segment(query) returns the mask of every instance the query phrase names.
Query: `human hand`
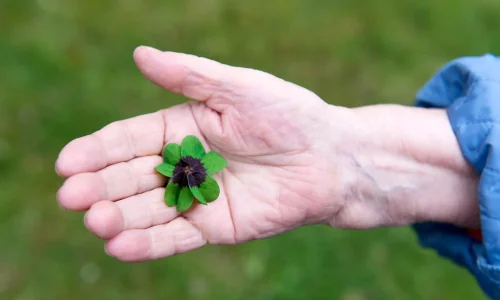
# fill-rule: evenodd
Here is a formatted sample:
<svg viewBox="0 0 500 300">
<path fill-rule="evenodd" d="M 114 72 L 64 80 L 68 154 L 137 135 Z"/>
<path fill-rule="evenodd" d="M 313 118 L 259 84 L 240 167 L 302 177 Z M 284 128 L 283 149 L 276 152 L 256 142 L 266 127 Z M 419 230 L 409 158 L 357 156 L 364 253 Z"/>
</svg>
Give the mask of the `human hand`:
<svg viewBox="0 0 500 300">
<path fill-rule="evenodd" d="M 414 201 L 394 203 L 389 190 L 381 187 L 365 167 L 366 157 L 377 159 L 378 154 L 395 152 L 385 142 L 374 142 L 370 125 L 353 110 L 329 105 L 312 92 L 263 72 L 233 67 L 190 55 L 160 51 L 140 46 L 133 55 L 141 72 L 154 83 L 172 92 L 179 93 L 194 101 L 149 114 L 113 123 L 93 134 L 74 140 L 62 150 L 56 164 L 57 174 L 68 178 L 57 194 L 62 207 L 73 210 L 88 210 L 84 219 L 87 228 L 99 237 L 108 240 L 105 251 L 123 261 L 143 261 L 161 258 L 195 249 L 207 244 L 235 244 L 279 234 L 302 225 L 323 223 L 346 228 L 362 228 L 406 224 L 421 217 Z M 163 200 L 165 179 L 153 169 L 162 162 L 161 152 L 165 143 L 180 143 L 185 135 L 195 135 L 201 140 L 206 150 L 215 150 L 228 160 L 227 168 L 214 176 L 222 190 L 219 198 L 207 206 L 195 205 L 187 212 L 179 214 L 174 207 L 167 207 Z"/>
</svg>

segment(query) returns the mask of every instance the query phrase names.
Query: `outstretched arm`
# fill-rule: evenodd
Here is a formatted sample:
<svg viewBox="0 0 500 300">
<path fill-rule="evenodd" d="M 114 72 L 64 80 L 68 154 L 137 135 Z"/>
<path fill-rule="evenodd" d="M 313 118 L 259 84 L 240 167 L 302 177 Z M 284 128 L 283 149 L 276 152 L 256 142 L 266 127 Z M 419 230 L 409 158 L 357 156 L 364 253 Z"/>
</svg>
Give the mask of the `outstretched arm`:
<svg viewBox="0 0 500 300">
<path fill-rule="evenodd" d="M 139 47 L 134 56 L 140 71 L 150 80 L 161 87 L 195 100 L 150 114 L 110 124 L 97 132 L 70 142 L 62 151 L 56 164 L 57 172 L 67 179 L 57 194 L 62 207 L 75 210 L 87 210 L 85 222 L 88 229 L 107 241 L 106 248 L 109 254 L 125 261 L 140 261 L 157 259 L 192 250 L 207 244 L 234 244 L 275 235 L 306 224 L 323 223 L 346 228 L 365 228 L 405 225 L 424 220 L 444 221 L 460 225 L 474 226 L 478 224 L 475 191 L 477 180 L 461 156 L 443 111 L 384 105 L 351 109 L 330 105 L 308 90 L 260 71 L 233 67 L 195 56 Z M 165 178 L 153 170 L 162 161 L 161 150 L 166 143 L 179 143 L 185 135 L 198 136 L 207 150 L 216 150 L 228 160 L 227 168 L 214 176 L 221 188 L 220 198 L 208 205 L 195 205 L 186 212 L 180 213 L 164 204 Z"/>
</svg>

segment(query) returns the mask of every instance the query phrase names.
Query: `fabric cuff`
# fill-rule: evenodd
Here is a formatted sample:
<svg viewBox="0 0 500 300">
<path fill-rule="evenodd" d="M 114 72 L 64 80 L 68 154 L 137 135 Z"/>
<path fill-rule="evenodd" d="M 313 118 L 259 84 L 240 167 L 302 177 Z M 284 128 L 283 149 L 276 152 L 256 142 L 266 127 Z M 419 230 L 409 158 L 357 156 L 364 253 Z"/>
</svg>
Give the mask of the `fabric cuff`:
<svg viewBox="0 0 500 300">
<path fill-rule="evenodd" d="M 445 108 L 452 128 L 465 158 L 474 168 L 480 176 L 478 191 L 481 219 L 481 230 L 482 240 L 478 240 L 469 235 L 466 229 L 447 224 L 429 222 L 412 225 L 422 246 L 433 249 L 440 255 L 469 270 L 474 276 L 485 293 L 493 299 L 500 299 L 500 59 L 492 55 L 488 54 L 483 56 L 473 57 L 464 57 L 451 61 L 443 67 L 421 88 L 416 97 L 414 106 L 428 108 Z"/>
</svg>

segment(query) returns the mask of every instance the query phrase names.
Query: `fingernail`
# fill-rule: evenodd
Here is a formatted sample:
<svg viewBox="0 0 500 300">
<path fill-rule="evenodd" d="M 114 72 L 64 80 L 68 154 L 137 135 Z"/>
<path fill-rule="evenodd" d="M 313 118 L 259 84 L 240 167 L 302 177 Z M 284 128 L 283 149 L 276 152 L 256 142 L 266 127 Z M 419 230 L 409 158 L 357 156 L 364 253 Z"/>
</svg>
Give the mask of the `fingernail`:
<svg viewBox="0 0 500 300">
<path fill-rule="evenodd" d="M 56 202 L 59 208 L 63 211 L 67 211 L 68 209 L 65 208 L 61 203 L 59 199 L 60 199 L 59 193 L 60 193 L 62 187 L 62 185 L 56 193 L 55 198 L 56 198 Z"/>
<path fill-rule="evenodd" d="M 115 257 L 109 253 L 107 249 L 106 244 L 104 246 L 104 251 L 108 256 L 113 257 Z"/>
<path fill-rule="evenodd" d="M 60 168 L 60 162 L 59 157 L 54 164 L 54 170 L 58 177 L 59 176 L 60 178 L 64 178 L 61 174 L 59 170 Z"/>
<path fill-rule="evenodd" d="M 155 48 L 148 46 L 144 46 L 142 45 L 137 48 L 139 49 L 141 49 L 139 50 L 147 53 L 147 54 L 151 54 L 161 52 L 161 51 Z"/>
<path fill-rule="evenodd" d="M 84 226 L 88 228 L 88 211 L 84 214 L 83 219 Z"/>
<path fill-rule="evenodd" d="M 58 172 L 57 165 L 55 165 L 54 168 L 54 170 L 57 176 L 61 178 L 62 178 L 61 174 Z"/>
</svg>

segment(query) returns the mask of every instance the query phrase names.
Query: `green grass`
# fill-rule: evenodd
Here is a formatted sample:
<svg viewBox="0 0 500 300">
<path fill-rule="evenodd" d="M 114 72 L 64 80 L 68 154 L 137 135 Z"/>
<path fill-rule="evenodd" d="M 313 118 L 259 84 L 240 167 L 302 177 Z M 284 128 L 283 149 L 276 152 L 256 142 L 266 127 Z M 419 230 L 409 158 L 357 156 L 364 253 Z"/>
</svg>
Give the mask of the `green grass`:
<svg viewBox="0 0 500 300">
<path fill-rule="evenodd" d="M 54 198 L 61 181 L 54 173 L 54 162 L 61 147 L 72 139 L 89 133 L 115 120 L 154 111 L 185 100 L 165 92 L 143 79 L 132 62 L 132 50 L 141 44 L 208 57 L 225 63 L 264 70 L 312 90 L 331 103 L 348 106 L 388 102 L 411 104 L 416 91 L 445 62 L 459 56 L 500 52 L 500 2 L 492 0 L 383 0 L 379 1 L 287 0 L 264 1 L 210 0 L 122 1 L 2 0 L 0 7 L 0 299 L 47 299 L 333 299 L 350 300 L 383 299 L 485 299 L 473 278 L 464 270 L 418 246 L 413 232 L 408 228 L 363 231 L 344 231 L 322 227 L 308 227 L 273 238 L 235 247 L 209 246 L 191 253 L 148 263 L 126 264 L 109 257 L 103 252 L 103 243 L 85 230 L 82 223 L 83 214 L 60 210 Z"/>
</svg>

